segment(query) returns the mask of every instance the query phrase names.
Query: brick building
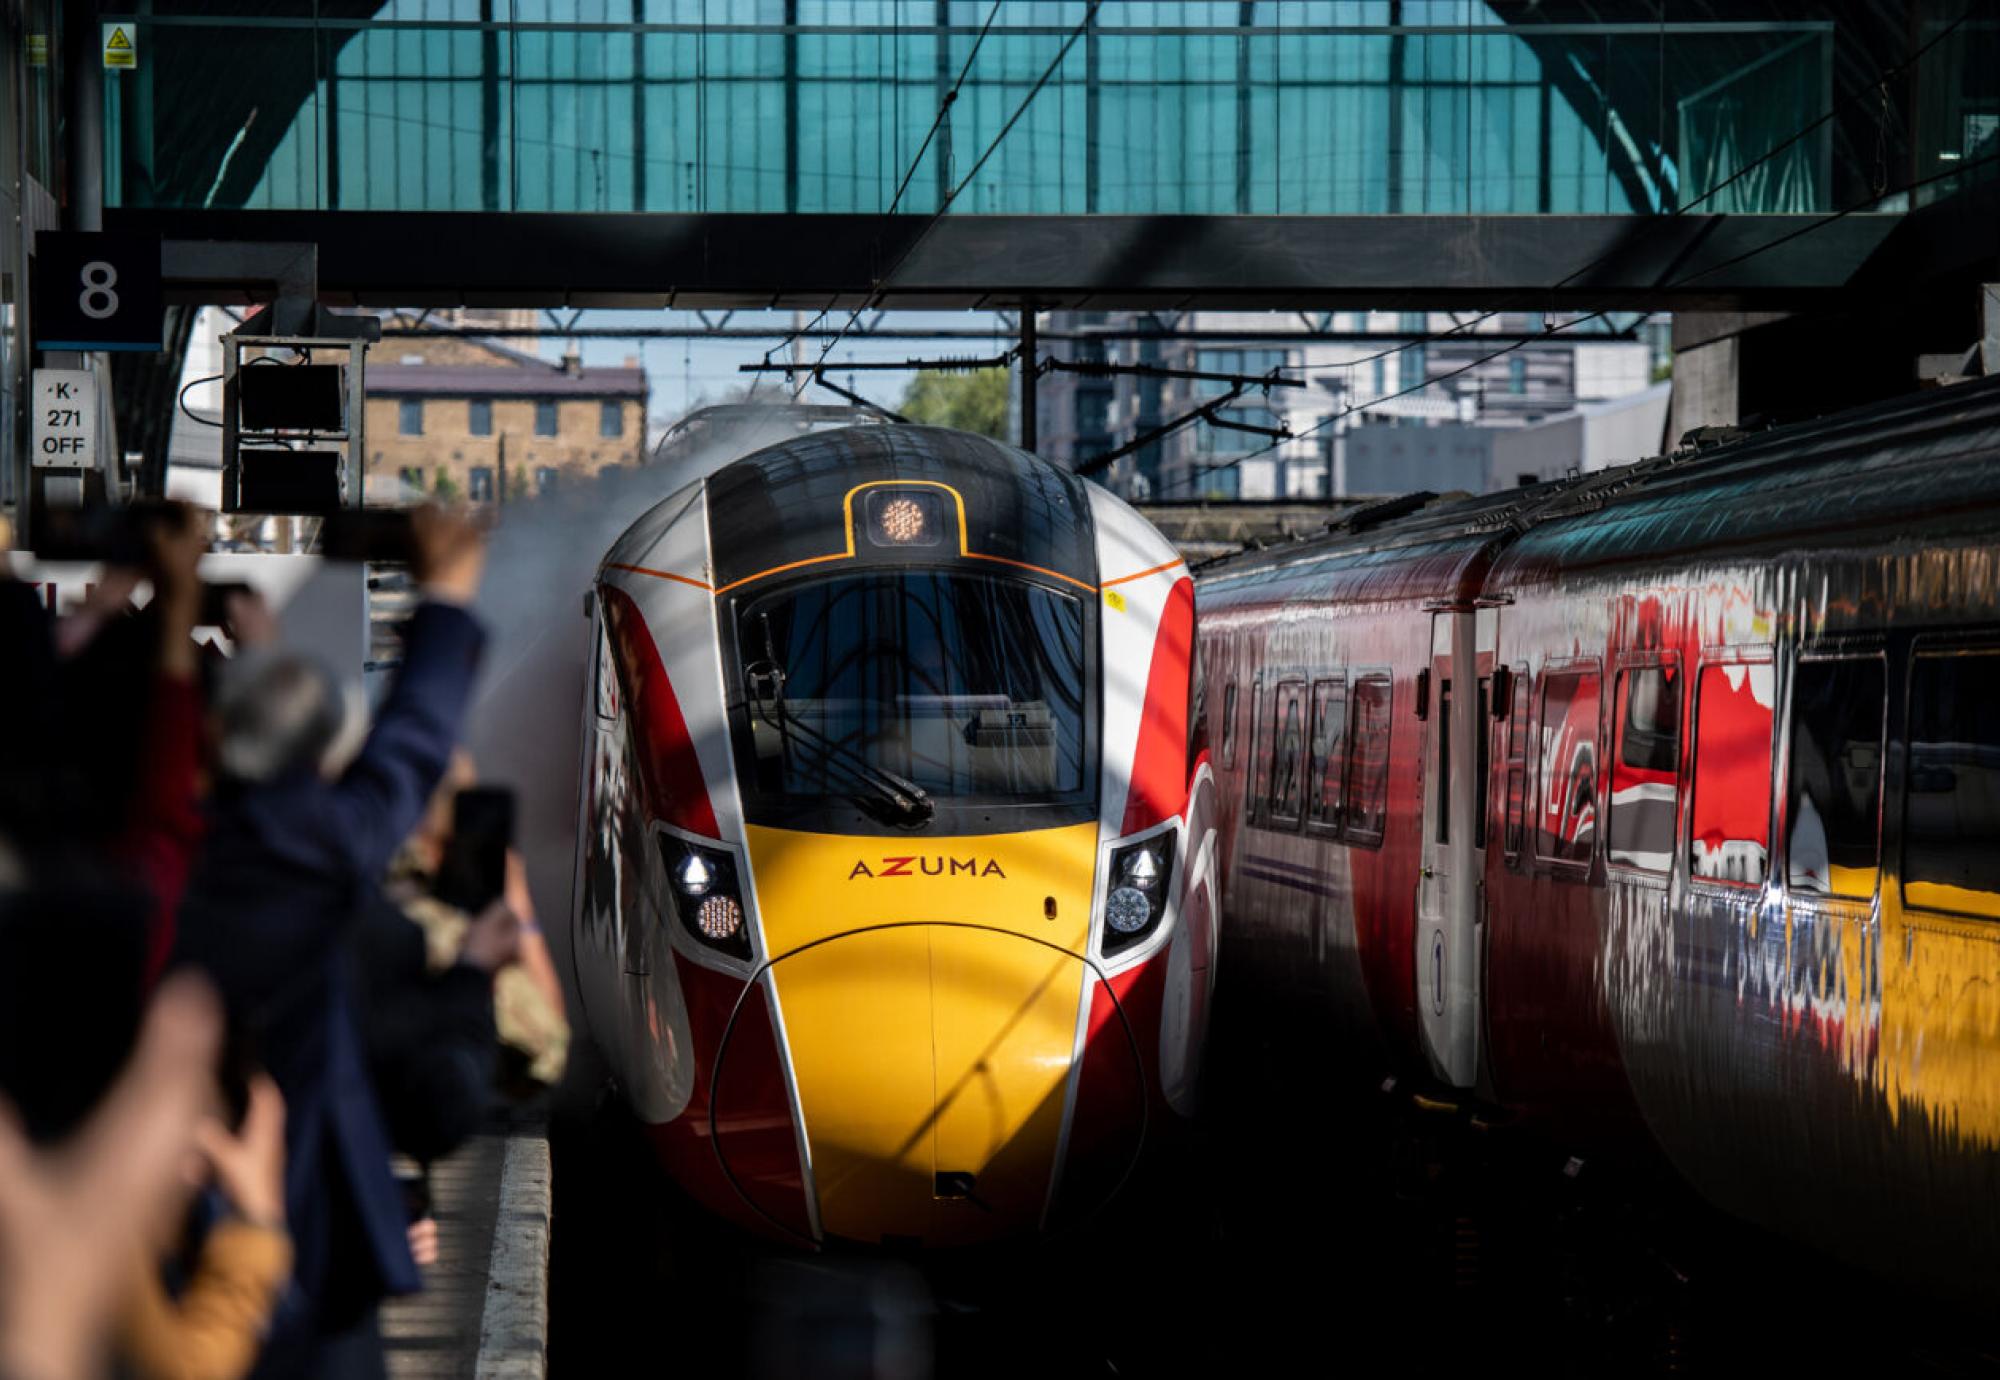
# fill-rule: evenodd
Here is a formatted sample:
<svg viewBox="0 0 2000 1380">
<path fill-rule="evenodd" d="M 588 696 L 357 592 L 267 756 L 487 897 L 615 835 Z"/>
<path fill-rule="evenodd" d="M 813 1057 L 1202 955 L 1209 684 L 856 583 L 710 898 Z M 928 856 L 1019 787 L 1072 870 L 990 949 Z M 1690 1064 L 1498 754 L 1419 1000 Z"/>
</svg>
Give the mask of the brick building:
<svg viewBox="0 0 2000 1380">
<path fill-rule="evenodd" d="M 510 481 L 506 499 L 541 492 L 565 480 L 587 477 L 607 467 L 645 462 L 648 378 L 635 357 L 619 368 L 583 367 L 574 351 L 557 363 L 489 341 L 442 339 L 386 342 L 373 351 L 366 372 L 367 464 L 370 496 L 408 500 L 416 493 L 455 495 L 483 503 L 501 499 L 498 487 L 503 469 Z"/>
</svg>

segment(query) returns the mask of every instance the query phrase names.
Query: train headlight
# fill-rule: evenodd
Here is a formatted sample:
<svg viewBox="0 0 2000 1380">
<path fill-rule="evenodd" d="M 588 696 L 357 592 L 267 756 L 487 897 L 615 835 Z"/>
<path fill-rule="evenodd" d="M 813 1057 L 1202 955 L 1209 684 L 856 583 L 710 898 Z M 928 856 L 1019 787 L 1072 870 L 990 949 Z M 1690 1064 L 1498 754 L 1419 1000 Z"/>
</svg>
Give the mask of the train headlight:
<svg viewBox="0 0 2000 1380">
<path fill-rule="evenodd" d="M 671 882 L 671 902 L 684 929 L 703 945 L 747 961 L 752 955 L 734 854 L 720 845 L 706 846 L 661 833 L 658 845 Z"/>
<path fill-rule="evenodd" d="M 691 850 L 683 856 L 675 871 L 675 882 L 680 891 L 687 896 L 696 897 L 706 896 L 714 884 L 714 870 L 699 852 Z"/>
<path fill-rule="evenodd" d="M 1116 847 L 1111 854 L 1109 872 L 1109 892 L 1105 900 L 1105 929 L 1102 948 L 1107 957 L 1139 941 L 1158 927 L 1167 907 L 1177 837 L 1171 829 L 1153 835 L 1141 841 Z"/>
</svg>

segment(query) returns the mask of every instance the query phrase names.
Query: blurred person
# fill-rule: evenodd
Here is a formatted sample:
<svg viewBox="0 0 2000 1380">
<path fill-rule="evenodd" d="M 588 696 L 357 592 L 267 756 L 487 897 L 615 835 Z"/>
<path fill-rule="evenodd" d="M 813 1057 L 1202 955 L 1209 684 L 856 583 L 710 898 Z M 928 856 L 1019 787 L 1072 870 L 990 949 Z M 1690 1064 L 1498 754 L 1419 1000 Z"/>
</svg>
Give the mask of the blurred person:
<svg viewBox="0 0 2000 1380">
<path fill-rule="evenodd" d="M 525 863 L 517 849 L 508 849 L 505 898 L 522 923 L 518 963 L 502 970 L 495 979 L 496 1021 L 506 1063 L 506 1084 L 551 1087 L 559 1080 L 566 1061 L 569 1032 L 561 986 L 546 939 L 538 923 L 527 882 Z M 435 880 L 455 832 L 455 810 L 459 793 L 480 784 L 472 756 L 462 749 L 456 754 L 418 829 L 411 836 L 393 868 L 390 892 L 427 934 L 434 966 L 447 963 L 457 947 L 468 917 L 432 894 Z"/>
<path fill-rule="evenodd" d="M 382 1297 L 419 1289 L 400 1195 L 390 1171 L 388 1137 L 370 1085 L 356 1014 L 349 937 L 362 899 L 420 816 L 457 740 L 484 639 L 469 611 L 484 565 L 483 534 L 472 522 L 432 507 L 413 512 L 414 576 L 425 597 L 408 624 L 404 662 L 369 731 L 359 695 L 310 659 L 295 654 L 247 653 L 227 663 L 211 711 L 217 777 L 204 847 L 180 915 L 177 956 L 208 971 L 246 1023 L 286 1099 L 287 1211 L 294 1238 L 296 1288 L 283 1306 L 257 1374 L 378 1377 L 386 1373 L 375 1312 Z"/>
<path fill-rule="evenodd" d="M 158 641 L 150 687 L 140 715 L 139 757 L 128 802 L 125 827 L 112 842 L 112 851 L 151 900 L 146 971 L 149 981 L 160 973 L 172 942 L 175 916 L 201 839 L 203 824 L 198 805 L 203 773 L 203 703 L 199 680 L 200 652 L 192 637 L 204 599 L 198 564 L 210 541 L 209 515 L 186 504 L 175 504 L 164 520 L 148 528 L 154 635 Z"/>
<path fill-rule="evenodd" d="M 139 1380 L 240 1380 L 256 1361 L 279 1291 L 291 1273 L 291 1242 L 284 1218 L 284 1107 L 281 1093 L 266 1075 L 250 1080 L 241 1130 L 233 1133 L 213 1116 L 198 1127 L 197 1144 L 228 1211 L 203 1234 L 187 1283 L 171 1297 L 163 1284 L 158 1259 L 168 1248 L 142 1255 L 135 1263 L 133 1284 L 118 1317 L 118 1352 Z"/>
<path fill-rule="evenodd" d="M 365 906 L 355 934 L 357 1000 L 371 1077 L 394 1150 L 425 1165 L 450 1153 L 478 1130 L 494 1092 L 498 1050 L 494 1018 L 494 974 L 516 960 L 522 927 L 506 900 L 496 901 L 463 931 L 459 948 L 448 965 L 434 971 L 427 959 L 425 933 L 379 891 Z"/>
<path fill-rule="evenodd" d="M 128 1060 L 108 1091 L 58 1143 L 36 1145 L 10 1107 L 0 1098 L 0 1372 L 13 1380 L 85 1380 L 103 1373 L 116 1313 L 130 1291 L 133 1256 L 160 1236 L 185 1197 L 185 1164 L 197 1148 L 201 1119 L 213 1092 L 213 1069 L 223 1025 L 215 997 L 199 978 L 178 977 L 162 986 L 146 1011 Z"/>
<path fill-rule="evenodd" d="M 566 1066 L 570 1032 L 559 978 L 537 919 L 521 855 L 510 847 L 507 858 L 505 902 L 521 923 L 517 960 L 501 969 L 493 979 L 494 1014 L 504 1065 L 503 1084 L 518 1091 L 554 1087 Z M 394 865 L 389 894 L 424 931 L 434 969 L 449 966 L 461 946 L 469 917 L 431 893 L 454 830 L 455 805 L 459 793 L 478 784 L 472 757 L 461 749 L 434 795 L 421 825 L 412 834 Z"/>
</svg>

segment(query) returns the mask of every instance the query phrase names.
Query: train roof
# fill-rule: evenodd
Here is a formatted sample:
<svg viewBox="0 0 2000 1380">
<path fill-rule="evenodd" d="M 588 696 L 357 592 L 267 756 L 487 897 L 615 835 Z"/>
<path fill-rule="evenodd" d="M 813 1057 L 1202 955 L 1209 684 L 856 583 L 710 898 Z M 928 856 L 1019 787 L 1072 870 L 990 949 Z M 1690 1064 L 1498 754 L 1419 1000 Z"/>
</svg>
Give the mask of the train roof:
<svg viewBox="0 0 2000 1380">
<path fill-rule="evenodd" d="M 884 484 L 938 485 L 955 493 L 963 520 L 962 547 L 989 559 L 1094 587 L 1097 577 L 1094 533 L 1085 482 L 1066 470 L 991 438 L 943 428 L 903 424 L 814 431 L 761 449 L 714 470 L 707 483 L 717 585 L 725 586 L 758 573 L 809 562 L 852 545 L 852 496 L 865 487 Z"/>
<path fill-rule="evenodd" d="M 1495 494 L 1473 497 L 1412 496 L 1421 502 L 1374 522 L 1369 507 L 1335 518 L 1327 535 L 1209 563 L 1199 573 L 1212 589 L 1252 588 L 1274 580 L 1312 582 L 1319 597 L 1341 598 L 1341 586 L 1352 585 L 1355 597 L 1394 598 L 1405 583 L 1436 595 L 1441 577 L 1503 563 L 1512 574 L 1624 563 L 1724 548 L 1733 550 L 1824 542 L 1861 529 L 1903 536 L 1919 531 L 1931 542 L 1992 530 L 1991 508 L 2000 502 L 2000 377 L 1917 393 L 1714 445 Z"/>
</svg>

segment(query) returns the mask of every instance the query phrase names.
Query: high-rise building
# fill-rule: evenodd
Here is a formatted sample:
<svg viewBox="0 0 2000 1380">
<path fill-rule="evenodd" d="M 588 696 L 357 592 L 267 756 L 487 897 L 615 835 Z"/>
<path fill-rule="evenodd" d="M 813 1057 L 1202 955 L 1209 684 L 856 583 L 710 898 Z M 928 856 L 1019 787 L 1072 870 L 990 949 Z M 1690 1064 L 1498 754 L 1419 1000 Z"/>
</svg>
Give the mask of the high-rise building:
<svg viewBox="0 0 2000 1380">
<path fill-rule="evenodd" d="M 1665 342 L 1654 338 L 1533 337 L 1567 321 L 1534 313 L 1372 312 L 1277 313 L 1051 313 L 1044 328 L 1052 334 L 1103 337 L 1051 347 L 1059 357 L 1137 364 L 1214 377 L 1126 374 L 1106 378 L 1060 371 L 1046 375 L 1038 392 L 1041 452 L 1074 468 L 1209 405 L 1211 411 L 1119 459 L 1100 478 L 1128 497 L 1159 500 L 1193 498 L 1318 498 L 1423 487 L 1486 490 L 1516 481 L 1493 470 L 1493 434 L 1570 414 L 1582 403 L 1603 403 L 1646 391 Z"/>
</svg>

